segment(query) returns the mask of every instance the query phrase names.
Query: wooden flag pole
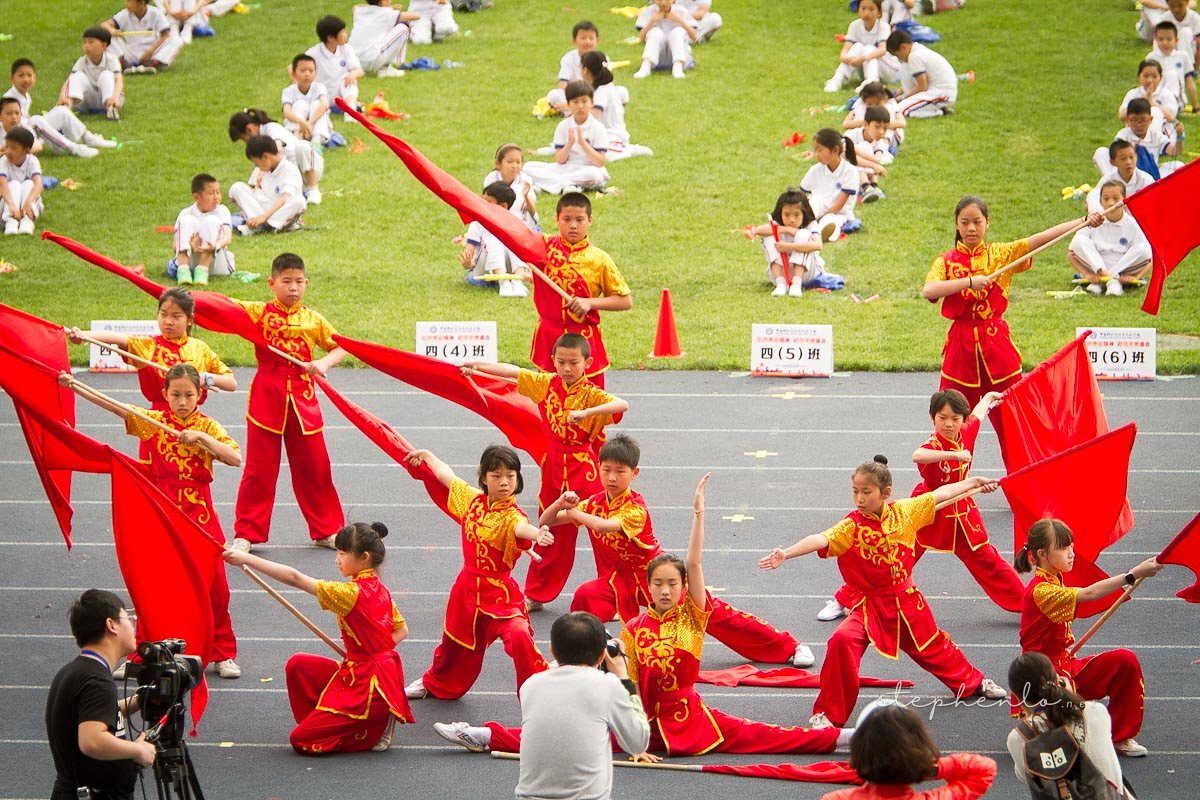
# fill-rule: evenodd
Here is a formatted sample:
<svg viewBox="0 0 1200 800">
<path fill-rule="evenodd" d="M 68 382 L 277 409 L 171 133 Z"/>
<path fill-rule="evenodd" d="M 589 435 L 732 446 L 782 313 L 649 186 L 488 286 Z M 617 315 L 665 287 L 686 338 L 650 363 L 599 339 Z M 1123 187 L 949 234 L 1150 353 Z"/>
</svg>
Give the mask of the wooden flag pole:
<svg viewBox="0 0 1200 800">
<path fill-rule="evenodd" d="M 636 762 L 628 760 L 613 760 L 612 764 L 616 767 L 622 767 L 697 772 L 703 772 L 703 766 L 699 764 L 685 764 L 660 762 L 656 763 Z M 520 757 L 518 753 L 491 751 L 491 758 L 499 760 L 510 760 L 519 761 Z"/>
<path fill-rule="evenodd" d="M 74 336 L 82 341 L 101 347 L 103 349 L 116 353 L 129 360 L 150 368 L 157 369 L 164 373 L 169 369 L 165 365 L 159 364 L 135 355 L 115 345 L 103 342 L 81 332 Z"/>
<path fill-rule="evenodd" d="M 1084 219 L 1070 229 L 996 271 L 991 274 L 993 279 L 1016 268 L 1038 254 L 1077 232 L 1088 225 L 1088 217 L 1085 215 Z M 1124 207 L 1125 203 L 1124 200 L 1105 209 L 1106 212 L 1118 207 Z"/>
<path fill-rule="evenodd" d="M 260 576 L 248 566 L 242 564 L 241 569 L 247 575 L 274 599 L 278 602 L 306 627 L 338 654 L 342 658 L 346 658 L 346 653 L 341 646 L 324 632 Z"/>
<path fill-rule="evenodd" d="M 1144 578 L 1137 578 L 1133 584 L 1127 584 L 1124 588 L 1122 594 L 1112 605 L 1083 635 L 1070 650 L 1070 656 L 1074 657 L 1081 648 L 1105 623 L 1116 611 L 1118 607 L 1128 600 L 1133 591 L 1140 586 Z"/>
<path fill-rule="evenodd" d="M 949 499 L 943 501 L 935 505 L 935 511 L 955 504 L 962 500 L 969 498 L 982 491 L 982 487 L 976 487 L 966 492 Z"/>
</svg>

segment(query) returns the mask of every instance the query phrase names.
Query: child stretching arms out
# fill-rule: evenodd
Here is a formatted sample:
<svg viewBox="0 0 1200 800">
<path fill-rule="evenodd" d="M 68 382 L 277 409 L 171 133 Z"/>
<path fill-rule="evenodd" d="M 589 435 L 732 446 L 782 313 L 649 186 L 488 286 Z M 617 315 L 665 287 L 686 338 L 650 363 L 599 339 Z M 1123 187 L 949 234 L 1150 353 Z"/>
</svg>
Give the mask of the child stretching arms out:
<svg viewBox="0 0 1200 800">
<path fill-rule="evenodd" d="M 1109 697 L 1108 709 L 1112 719 L 1112 738 L 1118 754 L 1130 757 L 1146 756 L 1149 751 L 1133 738 L 1139 731 L 1143 720 L 1145 687 L 1140 664 L 1133 650 L 1122 648 L 1080 658 L 1073 657 L 1070 650 L 1075 640 L 1071 627 L 1078 603 L 1098 600 L 1138 580 L 1158 574 L 1162 567 L 1154 558 L 1147 559 L 1125 574 L 1106 578 L 1085 588 L 1063 586 L 1062 573 L 1072 570 L 1074 562 L 1073 535 L 1069 527 L 1059 520 L 1041 519 L 1031 527 L 1025 544 L 1015 557 L 1014 568 L 1023 573 L 1034 571 L 1034 576 L 1025 589 L 1021 615 L 1020 640 L 1022 653 L 1039 652 L 1048 657 L 1061 677 L 1067 679 L 1077 693 L 1087 701 Z"/>
<path fill-rule="evenodd" d="M 913 583 L 911 575 L 917 531 L 935 520 L 935 504 L 958 497 L 973 488 L 989 493 L 998 487 L 996 481 L 977 477 L 943 486 L 915 498 L 889 502 L 892 492 L 892 476 L 882 455 L 859 466 L 851 479 L 856 510 L 825 532 L 808 536 L 786 548 L 776 548 L 758 562 L 762 570 L 778 569 L 786 560 L 817 552 L 822 558 L 835 557 L 846 583 L 863 597 L 831 636 L 820 676 L 821 687 L 815 702 L 810 728 L 840 726 L 848 720 L 859 693 L 859 664 L 869 643 L 883 656 L 896 659 L 901 649 L 953 691 L 957 697 L 977 695 L 1002 700 L 1008 693 L 971 664 L 945 631 L 940 629 L 922 593 Z"/>
<path fill-rule="evenodd" d="M 461 524 L 464 565 L 449 592 L 442 640 L 434 652 L 432 665 L 421 677 L 404 688 L 408 698 L 458 699 L 472 687 L 481 669 L 486 648 L 499 638 L 515 663 L 518 691 L 527 678 L 549 667 L 533 640 L 533 633 L 521 591 L 510 573 L 521 553 L 536 544 L 548 547 L 555 539 L 548 529 L 534 527 L 516 503 L 516 497 L 524 488 L 517 453 L 507 446 L 491 445 L 482 453 L 478 470 L 478 488 L 471 487 L 428 450 L 414 450 L 407 458 L 414 467 L 426 463 L 438 480 L 449 489 L 447 509 Z"/>
<path fill-rule="evenodd" d="M 414 718 L 404 693 L 403 665 L 394 647 L 408 635 L 408 626 L 376 573 L 386 554 L 382 540 L 389 533 L 383 523 L 353 523 L 338 531 L 334 538 L 337 568 L 347 582 L 317 580 L 285 565 L 233 549 L 223 552 L 225 561 L 236 566 L 248 566 L 280 582 L 314 595 L 323 609 L 334 612 L 347 656 L 340 663 L 324 656 L 296 653 L 288 661 L 285 668 L 288 695 L 297 726 L 289 736 L 293 749 L 302 754 L 315 755 L 332 752 L 384 751 L 390 747 L 395 723 L 413 723 Z"/>
</svg>

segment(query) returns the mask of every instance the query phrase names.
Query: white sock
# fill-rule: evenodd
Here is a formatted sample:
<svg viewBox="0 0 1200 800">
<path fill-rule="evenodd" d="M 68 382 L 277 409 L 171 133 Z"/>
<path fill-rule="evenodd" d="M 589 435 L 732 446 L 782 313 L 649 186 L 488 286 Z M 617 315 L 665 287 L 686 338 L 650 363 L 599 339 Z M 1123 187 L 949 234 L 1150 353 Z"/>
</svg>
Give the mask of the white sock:
<svg viewBox="0 0 1200 800">
<path fill-rule="evenodd" d="M 467 731 L 471 736 L 490 748 L 492 733 L 491 728 L 476 726 L 468 726 Z"/>
<path fill-rule="evenodd" d="M 853 728 L 840 728 L 836 743 L 836 747 L 844 748 L 849 746 L 851 737 L 856 730 Z"/>
<path fill-rule="evenodd" d="M 643 61 L 641 65 L 633 77 L 642 78 L 649 76 L 651 72 L 652 66 L 649 61 Z"/>
</svg>

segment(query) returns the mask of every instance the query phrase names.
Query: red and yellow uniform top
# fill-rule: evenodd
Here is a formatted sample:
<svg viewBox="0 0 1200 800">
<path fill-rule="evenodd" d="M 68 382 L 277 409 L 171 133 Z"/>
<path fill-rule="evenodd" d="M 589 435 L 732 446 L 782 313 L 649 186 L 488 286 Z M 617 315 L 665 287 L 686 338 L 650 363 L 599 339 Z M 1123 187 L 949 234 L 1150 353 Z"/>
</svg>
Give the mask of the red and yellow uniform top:
<svg viewBox="0 0 1200 800">
<path fill-rule="evenodd" d="M 654 534 L 648 509 L 641 494 L 628 489 L 611 500 L 603 490 L 580 502 L 577 507 L 581 512 L 605 519 L 618 521 L 622 529 L 614 532 L 603 532 L 589 529 L 599 577 L 607 579 L 614 595 L 619 616 L 624 622 L 638 615 L 642 607 L 649 605 L 649 596 L 646 584 L 646 568 L 650 561 L 664 551 Z"/>
<path fill-rule="evenodd" d="M 603 441 L 605 426 L 620 421 L 622 414 L 591 416 L 578 423 L 568 422 L 568 411 L 589 409 L 609 402 L 617 398 L 593 384 L 585 376 L 568 387 L 556 373 L 520 369 L 517 378 L 517 391 L 538 404 L 545 436 L 551 449 L 556 446 L 570 450 L 590 451 L 594 441 Z"/>
<path fill-rule="evenodd" d="M 594 298 L 631 295 L 631 290 L 609 255 L 585 239 L 572 245 L 559 236 L 544 235 L 549 261 L 540 269 L 556 284 L 573 296 Z M 553 371 L 553 343 L 565 332 L 579 333 L 588 340 L 593 361 L 591 375 L 602 373 L 608 368 L 609 362 L 600 332 L 600 312 L 593 310 L 581 317 L 568 310 L 565 300 L 539 279 L 534 281 L 534 303 L 538 313 L 538 320 L 531 346 L 530 360 L 536 366 L 545 371 Z"/>
<path fill-rule="evenodd" d="M 863 595 L 854 610 L 862 609 L 868 639 L 879 653 L 893 659 L 898 659 L 901 624 L 906 627 L 919 651 L 923 650 L 940 632 L 922 593 L 914 586 L 911 575 L 917 531 L 934 520 L 935 504 L 932 492 L 917 497 L 886 503 L 881 516 L 854 511 L 822 534 L 828 539 L 828 547 L 818 552 L 822 558 L 837 557 L 839 569 L 846 583 Z"/>
<path fill-rule="evenodd" d="M 177 339 L 169 339 L 162 336 L 129 336 L 125 349 L 130 353 L 141 358 L 169 368 L 180 363 L 189 364 L 199 371 L 219 375 L 231 374 L 231 370 L 204 341 L 185 335 Z M 163 372 L 155 368 L 134 364 L 137 368 L 139 385 L 143 395 L 153 408 L 162 410 L 167 408 L 163 393 L 164 387 Z M 207 392 L 202 387 L 200 402 L 207 400 Z"/>
<path fill-rule="evenodd" d="M 213 479 L 212 463 L 215 457 L 203 447 L 181 443 L 178 439 L 135 415 L 126 418 L 126 432 L 141 439 L 146 447 L 151 478 L 175 503 L 185 513 L 223 543 L 224 537 L 211 497 L 209 486 Z M 173 412 L 129 407 L 175 430 L 195 430 L 207 434 L 223 444 L 239 450 L 238 445 L 215 419 L 206 416 L 197 409 L 182 421 Z"/>
<path fill-rule="evenodd" d="M 962 535 L 972 551 L 988 543 L 989 539 L 974 497 L 968 497 L 937 511 L 933 523 L 917 531 L 917 540 L 924 548 L 953 553 L 958 536 Z M 959 461 L 944 460 L 916 465 L 923 480 L 914 488 L 911 496 L 915 497 L 943 486 L 967 479 L 970 464 Z M 958 441 L 951 440 L 935 430 L 921 448 L 944 452 L 974 451 L 975 443 L 981 427 L 980 418 L 971 415 L 961 428 Z"/>
<path fill-rule="evenodd" d="M 393 639 L 393 632 L 406 624 L 388 592 L 373 569 L 364 569 L 348 581 L 316 581 L 316 597 L 322 608 L 334 612 L 347 655 L 318 698 L 317 709 L 361 720 L 368 717 L 373 699 L 377 696 L 386 703 L 392 715 L 400 722 L 411 723 L 414 719 L 405 694 L 402 664 Z"/>
<path fill-rule="evenodd" d="M 1011 339 L 1007 324 L 1002 318 L 1007 307 L 1012 275 L 1031 269 L 1033 263 L 1032 258 L 1011 272 L 1006 272 L 985 288 L 964 290 L 942 298 L 941 315 L 953 321 L 943 353 L 942 376 L 967 387 L 981 386 L 980 362 L 994 384 L 1019 374 L 1021 370 L 1020 355 Z M 954 250 L 945 252 L 936 258 L 926 276 L 926 282 L 958 279 L 979 275 L 989 275 L 1029 252 L 1028 240 L 1019 240 L 1015 242 L 977 245 L 972 251 L 959 241 Z"/>
<path fill-rule="evenodd" d="M 247 420 L 265 430 L 282 435 L 285 426 L 289 405 L 294 410 L 304 434 L 319 433 L 323 427 L 323 419 L 312 378 L 301 369 L 263 347 L 256 345 L 255 349 L 258 368 L 249 391 Z M 305 362 L 314 360 L 316 347 L 329 352 L 338 346 L 333 337 L 336 331 L 320 314 L 301 304 L 286 309 L 276 299 L 268 302 L 237 301 L 260 329 L 268 344 Z"/>
<path fill-rule="evenodd" d="M 1076 616 L 1078 588 L 1064 586 L 1060 576 L 1038 567 L 1033 578 L 1027 586 L 1023 600 L 1019 637 L 1022 652 L 1040 652 L 1049 658 L 1060 675 L 1073 677 L 1072 661 L 1069 651 L 1075 640 L 1071 625 Z"/>
<path fill-rule="evenodd" d="M 725 740 L 719 726 L 695 689 L 706 628 L 712 611 L 708 598 L 703 609 L 695 605 L 685 586 L 683 601 L 665 613 L 660 613 L 652 606 L 628 623 L 621 634 L 628 660 L 629 677 L 638 685 L 644 708 L 652 725 L 656 727 L 668 752 L 706 753 Z"/>
<path fill-rule="evenodd" d="M 530 548 L 534 542 L 516 537 L 516 527 L 529 521 L 512 496 L 491 504 L 485 493 L 456 477 L 449 488 L 447 510 L 461 525 L 464 565 L 450 591 L 444 627 L 445 635 L 464 647 L 474 650 L 476 646 L 476 619 L 481 614 L 498 620 L 526 616 L 524 597 L 511 572 L 522 551 Z"/>
</svg>

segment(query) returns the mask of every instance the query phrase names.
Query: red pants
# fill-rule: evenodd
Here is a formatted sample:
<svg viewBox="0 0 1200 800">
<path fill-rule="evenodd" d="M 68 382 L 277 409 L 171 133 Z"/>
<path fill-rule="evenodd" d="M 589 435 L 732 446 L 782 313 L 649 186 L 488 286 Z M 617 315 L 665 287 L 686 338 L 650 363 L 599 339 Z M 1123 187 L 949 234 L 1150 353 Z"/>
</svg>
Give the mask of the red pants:
<svg viewBox="0 0 1200 800">
<path fill-rule="evenodd" d="M 555 540 L 547 547 L 537 546 L 537 551 L 543 561 L 530 563 L 523 592 L 531 600 L 546 604 L 555 600 L 561 593 L 572 571 L 579 528 L 569 523 L 550 528 Z M 542 480 L 539 492 L 539 514 L 556 501 L 569 488 L 581 497 L 589 497 L 599 491 L 601 487 L 594 463 L 589 470 L 585 465 L 569 461 L 570 467 L 565 470 L 549 463 L 552 458 L 561 457 L 551 448 L 544 459 Z M 597 560 L 597 574 L 603 572 Z"/>
<path fill-rule="evenodd" d="M 719 598 L 711 597 L 712 611 L 707 628 L 707 633 L 748 660 L 769 663 L 790 663 L 799 643 L 790 633 L 775 628 L 765 621 L 751 614 L 739 610 Z M 793 752 L 760 750 L 747 752 Z"/>
<path fill-rule="evenodd" d="M 247 427 L 245 466 L 236 501 L 235 536 L 257 544 L 265 543 L 268 539 L 281 458 L 281 446 L 286 444 L 294 495 L 308 525 L 310 537 L 315 540 L 333 535 L 344 526 L 344 517 L 340 501 L 332 480 L 331 467 L 323 433 L 304 434 L 289 402 L 283 435 L 274 434 L 249 421 Z"/>
<path fill-rule="evenodd" d="M 814 730 L 800 727 L 780 726 L 738 718 L 709 707 L 709 712 L 720 729 L 723 740 L 708 752 L 742 753 L 747 754 L 826 753 L 834 751 L 840 730 L 836 728 Z M 521 729 L 505 727 L 495 722 L 488 722 L 484 724 L 492 733 L 490 751 L 520 753 Z M 652 720 L 650 741 L 648 751 L 665 752 L 666 748 L 658 731 L 658 723 Z M 669 755 L 697 755 L 687 751 L 673 751 Z M 614 750 L 618 749 L 614 740 Z"/>
<path fill-rule="evenodd" d="M 614 577 L 610 574 L 590 580 L 580 585 L 574 593 L 570 607 L 570 612 L 583 611 L 591 613 L 603 622 L 608 622 L 620 616 L 616 596 L 609 581 Z"/>
<path fill-rule="evenodd" d="M 496 619 L 480 613 L 476 620 L 474 649 L 468 649 L 443 633 L 442 641 L 435 650 L 431 667 L 422 675 L 422 683 L 431 696 L 441 699 L 458 699 L 470 689 L 480 673 L 487 647 L 498 638 L 502 640 L 505 652 L 512 658 L 516 671 L 518 692 L 527 678 L 548 668 L 548 664 L 534 642 L 532 629 L 526 617 Z"/>
<path fill-rule="evenodd" d="M 1140 663 L 1132 650 L 1122 648 L 1071 661 L 1076 692 L 1086 700 L 1096 700 L 1109 697 L 1108 709 L 1112 720 L 1112 737 L 1114 742 L 1120 742 L 1138 735 L 1142 724 L 1144 712 L 1144 683 Z"/>
<path fill-rule="evenodd" d="M 824 713 L 835 726 L 844 726 L 849 718 L 859 695 L 859 679 L 861 658 L 869 644 L 861 609 L 852 612 L 843 620 L 830 638 L 820 673 L 820 689 L 814 704 L 814 713 Z M 907 626 L 901 620 L 899 646 L 921 667 L 941 681 L 959 696 L 971 696 L 980 686 L 985 676 L 967 660 L 945 631 L 941 631 L 922 651 L 918 651 Z"/>
<path fill-rule="evenodd" d="M 1004 610 L 1013 613 L 1020 613 L 1025 590 L 1025 586 L 1013 568 L 990 542 L 973 551 L 965 537 L 959 534 L 955 539 L 953 552 L 965 566 L 977 583 L 994 603 Z M 914 567 L 927 550 L 918 545 L 914 553 Z"/>
<path fill-rule="evenodd" d="M 317 709 L 316 705 L 322 692 L 339 669 L 339 662 L 321 656 L 299 653 L 288 659 L 285 670 L 287 689 L 293 715 L 299 725 L 290 733 L 290 744 L 299 754 L 316 754 L 331 752 L 354 752 L 370 750 L 384 734 L 391 714 L 387 703 L 377 696 L 370 705 L 367 719 L 355 719 L 345 715 Z"/>
</svg>

